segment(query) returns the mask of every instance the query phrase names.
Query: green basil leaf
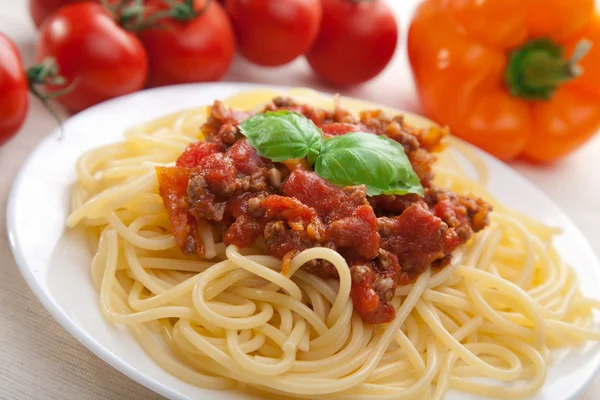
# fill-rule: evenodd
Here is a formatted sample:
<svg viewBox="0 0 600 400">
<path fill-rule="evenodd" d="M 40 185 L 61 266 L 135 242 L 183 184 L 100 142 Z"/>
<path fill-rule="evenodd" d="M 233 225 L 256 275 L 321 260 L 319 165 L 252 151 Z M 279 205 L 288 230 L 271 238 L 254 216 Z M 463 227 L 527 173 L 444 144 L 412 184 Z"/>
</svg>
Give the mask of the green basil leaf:
<svg viewBox="0 0 600 400">
<path fill-rule="evenodd" d="M 241 133 L 246 137 L 248 141 L 256 150 L 259 155 L 275 162 L 279 162 L 291 159 L 300 159 L 306 157 L 312 166 L 324 141 L 321 130 L 309 119 L 298 113 L 281 110 L 279 111 L 256 114 L 244 121 L 239 125 Z"/>
<path fill-rule="evenodd" d="M 319 176 L 334 184 L 342 187 L 362 184 L 366 186 L 367 194 L 371 196 L 383 194 L 400 194 L 415 193 L 424 196 L 423 188 L 417 175 L 404 151 L 402 145 L 386 137 L 362 132 L 354 132 L 339 136 L 330 138 L 325 141 L 315 164 L 315 170 Z"/>
</svg>

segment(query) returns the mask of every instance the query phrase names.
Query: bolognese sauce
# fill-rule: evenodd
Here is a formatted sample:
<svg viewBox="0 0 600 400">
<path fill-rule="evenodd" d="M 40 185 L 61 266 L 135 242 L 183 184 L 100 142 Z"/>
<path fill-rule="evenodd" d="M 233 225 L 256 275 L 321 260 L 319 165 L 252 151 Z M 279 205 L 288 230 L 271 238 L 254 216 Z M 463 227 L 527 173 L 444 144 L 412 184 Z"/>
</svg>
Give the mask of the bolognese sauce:
<svg viewBox="0 0 600 400">
<path fill-rule="evenodd" d="M 359 131 L 385 136 L 401 144 L 424 188 L 424 197 L 417 194 L 368 196 L 364 185 L 341 187 L 328 182 L 310 169 L 305 159 L 273 162 L 258 155 L 241 133 L 238 125 L 252 114 L 231 110 L 218 100 L 212 106 L 209 117 L 201 129 L 207 141 L 190 144 L 173 167 L 157 167 L 160 194 L 166 206 L 176 241 L 185 254 L 203 254 L 202 243 L 198 236 L 198 222 L 207 221 L 226 243 L 246 248 L 261 241 L 269 255 L 283 259 L 283 269 L 291 258 L 302 250 L 314 247 L 327 247 L 340 253 L 348 262 L 352 279 L 351 295 L 354 307 L 366 323 L 383 323 L 391 321 L 395 314 L 391 301 L 397 286 L 409 284 L 428 267 L 441 268 L 449 263 L 454 250 L 488 225 L 491 206 L 479 198 L 460 195 L 433 185 L 434 152 L 443 148 L 442 140 L 447 132 L 438 128 L 427 130 L 415 129 L 406 124 L 401 116 L 390 117 L 380 110 L 362 112 L 358 117 L 339 106 L 327 111 L 280 97 L 266 105 L 264 111 L 288 110 L 297 112 L 312 120 L 326 138 Z M 326 261 L 313 261 L 302 266 L 308 271 L 324 278 L 337 278 L 336 269 Z"/>
</svg>

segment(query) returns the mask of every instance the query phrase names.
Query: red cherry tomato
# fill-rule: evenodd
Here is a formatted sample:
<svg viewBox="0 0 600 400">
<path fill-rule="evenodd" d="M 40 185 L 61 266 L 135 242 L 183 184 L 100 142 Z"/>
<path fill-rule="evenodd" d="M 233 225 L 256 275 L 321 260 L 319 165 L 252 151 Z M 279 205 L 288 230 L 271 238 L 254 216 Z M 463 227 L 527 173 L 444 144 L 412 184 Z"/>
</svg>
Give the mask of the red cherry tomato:
<svg viewBox="0 0 600 400">
<path fill-rule="evenodd" d="M 221 5 L 211 0 L 196 0 L 193 7 L 201 15 L 193 16 L 187 21 L 180 21 L 170 18 L 161 19 L 156 22 L 156 27 L 144 29 L 140 32 L 139 36 L 147 52 L 149 61 L 149 69 L 148 86 L 156 86 L 181 83 L 218 80 L 226 73 L 233 59 L 235 52 L 235 39 L 233 29 L 226 13 Z M 169 8 L 163 0 L 152 0 L 147 6 L 150 14 Z"/>
<path fill-rule="evenodd" d="M 226 4 L 227 10 L 232 19 L 236 32 L 241 54 L 251 62 L 265 66 L 277 66 L 285 64 L 293 60 L 307 51 L 313 43 L 318 31 L 321 18 L 321 5 L 319 0 L 227 0 Z"/>
<path fill-rule="evenodd" d="M 323 16 L 319 34 L 313 46 L 306 56 L 311 67 L 322 79 L 334 85 L 343 86 L 358 84 L 373 78 L 381 72 L 391 59 L 396 47 L 398 36 L 398 28 L 393 14 L 383 0 L 322 0 Z"/>
<path fill-rule="evenodd" d="M 144 86 L 147 77 L 148 61 L 144 48 L 137 37 L 118 26 L 109 12 L 102 5 L 95 3 L 76 3 L 61 8 L 44 22 L 40 29 L 40 37 L 36 47 L 36 56 L 38 60 L 51 56 L 55 58 L 66 80 L 73 83 L 73 90 L 67 94 L 56 100 L 72 111 L 80 111 L 102 101 L 139 90 Z M 51 86 L 49 90 L 56 90 L 61 87 Z"/>
<path fill-rule="evenodd" d="M 23 123 L 27 114 L 28 106 L 28 83 L 23 68 L 21 57 L 14 43 L 6 36 L 0 33 L 0 140 L 0 146 L 7 141 L 19 130 Z"/>
<path fill-rule="evenodd" d="M 29 11 L 33 21 L 38 29 L 48 16 L 63 6 L 69 4 L 83 1 L 85 0 L 29 0 Z"/>
</svg>

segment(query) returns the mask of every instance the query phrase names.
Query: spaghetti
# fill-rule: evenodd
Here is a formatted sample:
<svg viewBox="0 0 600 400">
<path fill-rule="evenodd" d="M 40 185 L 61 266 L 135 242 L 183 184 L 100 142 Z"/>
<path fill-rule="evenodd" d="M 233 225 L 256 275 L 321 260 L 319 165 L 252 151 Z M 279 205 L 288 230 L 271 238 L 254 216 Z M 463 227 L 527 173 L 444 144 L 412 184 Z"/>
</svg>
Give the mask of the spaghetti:
<svg viewBox="0 0 600 400">
<path fill-rule="evenodd" d="M 154 167 L 172 163 L 190 142 L 198 140 L 198 126 L 204 122 L 206 108 L 199 108 L 137 126 L 126 133 L 126 141 L 96 149 L 82 156 L 77 165 L 78 181 L 72 195 L 73 211 L 66 223 L 83 227 L 94 256 L 91 276 L 99 291 L 102 312 L 109 322 L 126 326 L 153 360 L 168 372 L 186 382 L 208 389 L 241 389 L 257 393 L 304 398 L 391 399 L 442 399 L 450 389 L 503 399 L 525 398 L 536 393 L 544 384 L 551 349 L 579 346 L 590 340 L 600 341 L 600 333 L 594 330 L 594 311 L 600 304 L 580 294 L 576 276 L 550 244 L 557 231 L 498 204 L 485 190 L 487 176 L 484 166 L 468 148 L 452 138 L 452 149 L 442 152 L 436 170 L 436 184 L 461 193 L 474 192 L 495 205 L 490 226 L 453 253 L 452 264 L 442 269 L 427 269 L 413 283 L 398 287 L 391 303 L 397 313 L 390 323 L 377 325 L 365 324 L 349 302 L 352 280 L 346 260 L 335 251 L 324 247 L 312 248 L 295 255 L 283 274 L 280 260 L 267 255 L 260 247 L 240 248 L 215 241 L 209 226 L 201 227 L 204 257 L 184 255 L 177 245 L 158 188 Z M 249 92 L 225 101 L 244 110 L 256 107 L 274 96 L 269 92 Z M 339 280 L 323 279 L 299 268 L 311 260 L 327 260 L 336 270 Z M 295 98 L 314 105 L 332 107 L 331 99 L 303 89 L 289 92 Z M 478 171 L 478 180 L 470 180 L 453 155 L 458 150 Z M 349 99 L 343 103 L 354 111 L 366 108 L 366 104 Z M 406 116 L 418 126 L 429 122 Z"/>
</svg>

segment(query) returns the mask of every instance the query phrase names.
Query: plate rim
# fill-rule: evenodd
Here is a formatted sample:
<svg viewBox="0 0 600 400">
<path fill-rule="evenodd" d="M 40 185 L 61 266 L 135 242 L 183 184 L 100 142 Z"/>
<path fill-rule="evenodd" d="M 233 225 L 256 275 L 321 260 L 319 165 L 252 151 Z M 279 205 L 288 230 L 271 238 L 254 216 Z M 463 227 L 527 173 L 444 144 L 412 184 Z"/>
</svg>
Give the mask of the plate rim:
<svg viewBox="0 0 600 400">
<path fill-rule="evenodd" d="M 60 133 L 60 128 L 55 128 L 46 135 L 30 152 L 20 166 L 12 182 L 6 204 L 6 229 L 8 242 L 16 264 L 30 289 L 37 299 L 51 316 L 72 336 L 96 356 L 124 375 L 158 394 L 170 399 L 188 399 L 184 395 L 160 382 L 151 378 L 131 365 L 113 352 L 98 342 L 93 335 L 89 334 L 67 315 L 52 296 L 48 296 L 34 274 L 33 268 L 28 264 L 16 238 L 16 198 L 25 178 L 28 167 L 47 143 Z M 108 104 L 152 92 L 168 92 L 178 87 L 194 86 L 200 89 L 227 87 L 232 87 L 239 91 L 255 89 L 263 89 L 281 91 L 292 89 L 296 86 L 289 86 L 243 82 L 202 82 L 204 83 L 179 84 L 146 89 L 142 91 L 132 93 L 99 103 L 68 118 L 64 123 L 86 117 L 90 113 L 96 113 L 100 109 Z M 568 224 L 575 228 L 583 240 L 582 245 L 588 249 L 594 257 L 596 262 L 600 264 L 600 257 L 592 248 L 588 239 L 570 216 L 541 189 L 517 170 L 486 152 L 470 144 L 465 142 L 476 154 L 485 156 L 483 162 L 489 167 L 490 161 L 501 164 L 503 168 L 509 169 L 545 197 L 546 201 L 561 210 L 562 216 Z M 572 394 L 571 399 L 578 398 L 587 387 L 600 370 L 600 359 L 598 359 L 592 373 Z M 400 110 L 405 113 L 415 115 L 421 118 L 428 118 L 412 112 Z M 314 90 L 320 93 L 329 95 L 333 94 L 320 90 Z M 396 108 L 397 107 L 381 104 L 382 107 Z M 210 389 L 203 389 L 210 393 Z M 374 104 L 379 103 L 368 101 Z M 600 274 L 596 274 L 597 279 Z"/>
</svg>

